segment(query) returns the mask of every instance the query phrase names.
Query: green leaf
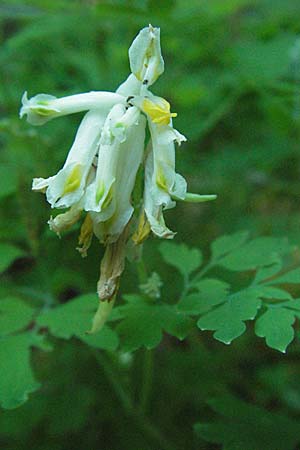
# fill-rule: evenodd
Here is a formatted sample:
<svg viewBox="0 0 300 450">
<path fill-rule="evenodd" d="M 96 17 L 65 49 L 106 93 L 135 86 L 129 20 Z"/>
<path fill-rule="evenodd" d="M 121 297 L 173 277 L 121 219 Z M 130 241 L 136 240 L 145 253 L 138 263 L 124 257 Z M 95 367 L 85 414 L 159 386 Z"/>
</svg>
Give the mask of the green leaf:
<svg viewBox="0 0 300 450">
<path fill-rule="evenodd" d="M 272 281 L 273 284 L 286 283 L 296 284 L 300 284 L 300 268 L 295 268 L 297 269 L 292 270 L 273 280 Z"/>
<path fill-rule="evenodd" d="M 167 242 L 165 242 L 160 245 L 159 249 L 162 256 L 165 261 L 169 264 L 177 268 L 181 274 L 185 277 L 189 276 L 190 274 L 202 264 L 202 254 L 200 250 L 195 248 L 189 248 L 184 244 L 178 244 Z"/>
<path fill-rule="evenodd" d="M 2 407 L 8 409 L 16 408 L 22 404 L 28 399 L 28 395 L 38 389 L 40 385 L 35 379 L 30 364 L 30 348 L 33 346 L 45 349 L 40 336 L 32 333 L 24 333 L 0 338 L 0 359 L 1 363 L 0 380 L 0 402 Z"/>
<path fill-rule="evenodd" d="M 0 336 L 6 335 L 22 329 L 26 327 L 32 320 L 33 316 L 36 310 L 21 300 L 15 297 L 8 297 L 0 300 Z"/>
<path fill-rule="evenodd" d="M 204 278 L 198 281 L 197 281 L 192 284 L 192 287 L 197 289 L 200 293 L 204 294 L 209 295 L 217 294 L 218 296 L 222 296 L 227 294 L 230 288 L 230 285 L 222 280 L 218 279 L 210 278 Z"/>
<path fill-rule="evenodd" d="M 221 444 L 224 450 L 295 450 L 300 438 L 300 431 L 298 421 L 282 414 L 271 412 L 251 404 L 248 404 L 229 395 L 224 395 L 209 401 L 209 403 L 212 409 L 220 416 L 210 423 L 197 423 L 194 428 L 198 436 L 211 443 Z"/>
<path fill-rule="evenodd" d="M 256 283 L 258 283 L 272 277 L 279 272 L 282 268 L 282 261 L 277 261 L 277 262 L 271 265 L 272 266 L 261 267 L 257 270 L 254 281 Z"/>
<path fill-rule="evenodd" d="M 16 259 L 21 257 L 24 255 L 24 251 L 13 245 L 4 243 L 0 243 L 0 273 L 5 271 Z"/>
<path fill-rule="evenodd" d="M 247 289 L 234 294 L 230 295 L 223 304 L 218 306 L 210 312 L 200 318 L 197 323 L 198 327 L 202 330 L 215 330 L 214 338 L 226 344 L 230 344 L 232 340 L 243 334 L 246 328 L 244 321 L 254 319 L 261 305 L 261 301 L 255 289 Z"/>
<path fill-rule="evenodd" d="M 289 310 L 284 307 L 280 308 L 276 307 L 277 308 L 269 308 L 264 314 L 260 316 L 256 322 L 255 327 L 255 332 L 257 336 L 261 337 L 265 337 L 267 345 L 272 348 L 276 349 L 284 353 L 285 353 L 287 346 L 291 343 L 294 338 L 294 333 L 293 324 L 295 320 L 294 313 L 293 311 Z"/>
<path fill-rule="evenodd" d="M 268 266 L 278 262 L 281 255 L 287 253 L 290 249 L 286 239 L 281 239 L 270 237 L 260 237 L 246 243 L 220 260 L 218 264 L 229 270 L 236 271 L 240 271 L 253 270 L 261 266 Z"/>
<path fill-rule="evenodd" d="M 286 308 L 290 308 L 298 311 L 299 309 L 300 311 L 300 299 L 293 299 L 287 302 L 285 302 L 283 306 Z"/>
<path fill-rule="evenodd" d="M 3 163 L 1 163 L 0 170 L 0 199 L 1 199 L 15 192 L 17 188 L 17 175 L 16 171 L 11 165 Z"/>
<path fill-rule="evenodd" d="M 83 342 L 92 347 L 107 350 L 114 350 L 118 347 L 119 341 L 117 334 L 112 329 L 105 325 L 101 330 L 101 331 L 92 335 L 88 335 L 86 334 L 78 336 Z"/>
<path fill-rule="evenodd" d="M 117 334 L 106 325 L 105 325 L 101 331 L 94 336 L 87 336 L 86 333 L 91 327 L 92 319 L 98 305 L 98 300 L 96 295 L 92 294 L 87 294 L 76 298 L 67 303 L 44 312 L 37 318 L 37 324 L 42 327 L 47 327 L 54 336 L 65 339 L 68 339 L 75 336 L 84 342 L 94 347 L 112 350 L 115 350 L 118 344 Z"/>
<path fill-rule="evenodd" d="M 259 288 L 260 296 L 263 298 L 271 299 L 286 300 L 291 300 L 292 298 L 291 294 L 285 290 L 270 286 L 263 286 Z"/>
<path fill-rule="evenodd" d="M 162 338 L 163 330 L 181 340 L 184 339 L 190 330 L 191 322 L 187 315 L 177 310 L 176 306 L 163 304 L 153 303 L 148 302 L 141 297 L 127 295 L 125 297 L 127 304 L 118 308 L 123 316 L 121 323 L 117 326 L 117 330 L 121 337 L 121 343 L 123 351 L 132 351 L 143 346 L 149 349 L 156 347 L 160 342 Z"/>
<path fill-rule="evenodd" d="M 240 247 L 248 239 L 249 233 L 245 231 L 241 231 L 231 235 L 225 235 L 218 238 L 211 244 L 212 260 L 214 261 Z"/>
<path fill-rule="evenodd" d="M 230 285 L 225 282 L 221 280 L 207 278 L 197 282 L 192 286 L 199 290 L 199 292 L 188 295 L 179 301 L 177 305 L 178 309 L 185 312 L 189 314 L 202 314 L 210 310 L 214 306 L 224 302 L 229 290 Z"/>
</svg>

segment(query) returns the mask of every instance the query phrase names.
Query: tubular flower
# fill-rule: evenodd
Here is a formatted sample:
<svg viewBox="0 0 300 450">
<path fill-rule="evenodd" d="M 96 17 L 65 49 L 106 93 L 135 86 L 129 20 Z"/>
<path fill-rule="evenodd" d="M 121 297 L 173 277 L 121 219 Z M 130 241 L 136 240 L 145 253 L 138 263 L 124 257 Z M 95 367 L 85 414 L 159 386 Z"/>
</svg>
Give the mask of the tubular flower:
<svg viewBox="0 0 300 450">
<path fill-rule="evenodd" d="M 52 119 L 62 116 L 88 110 L 101 108 L 107 111 L 117 103 L 125 102 L 125 99 L 121 96 L 115 93 L 107 92 L 92 92 L 64 97 L 59 99 L 54 96 L 45 94 L 39 94 L 28 100 L 26 90 L 22 98 L 22 106 L 20 112 L 20 118 L 27 115 L 27 121 L 33 125 L 42 125 Z"/>
<path fill-rule="evenodd" d="M 88 175 L 92 166 L 92 163 L 96 154 L 103 124 L 105 119 L 105 115 L 102 111 L 92 110 L 86 114 L 81 123 L 72 146 L 62 169 L 55 175 L 47 179 L 37 178 L 33 179 L 32 190 L 45 192 L 48 201 L 52 208 L 67 208 L 78 202 L 82 198 L 85 191 Z"/>
<path fill-rule="evenodd" d="M 133 215 L 134 209 L 131 202 L 131 197 L 135 182 L 137 172 L 142 161 L 144 149 L 145 131 L 146 119 L 140 114 L 137 120 L 128 130 L 126 138 L 119 146 L 119 157 L 116 169 L 113 196 L 114 208 L 110 215 L 109 220 L 104 220 L 100 213 L 93 216 L 95 225 L 94 228 L 95 233 L 102 242 L 115 242 Z"/>
<path fill-rule="evenodd" d="M 132 238 L 135 245 L 141 245 L 152 231 L 157 237 L 171 239 L 176 234 L 166 226 L 162 211 L 175 207 L 177 200 L 199 202 L 215 199 L 215 195 L 201 195 L 188 193 L 186 180 L 175 171 L 175 142 L 179 145 L 187 139 L 173 127 L 172 119 L 176 117 L 167 100 L 152 94 L 148 89 L 165 70 L 160 45 L 160 30 L 150 25 L 140 31 L 129 49 L 129 58 L 131 73 L 115 92 L 92 92 L 59 98 L 41 93 L 29 99 L 26 92 L 23 96 L 20 117 L 26 116 L 31 125 L 42 125 L 51 119 L 70 114 L 86 111 L 64 164 L 57 174 L 46 178 L 33 178 L 32 190 L 44 193 L 52 208 L 66 208 L 64 212 L 49 219 L 49 228 L 58 234 L 69 228 L 86 213 L 80 232 L 78 249 L 82 256 L 86 256 L 94 234 L 106 247 L 97 288 L 100 305 L 92 323 L 91 332 L 95 332 L 102 328 L 116 299 L 120 278 L 124 268 L 128 240 Z M 150 131 L 150 140 L 145 150 L 146 126 Z M 144 190 L 141 184 L 143 170 L 139 171 L 144 165 Z"/>
<path fill-rule="evenodd" d="M 134 40 L 129 50 L 129 55 L 130 67 L 132 72 L 138 80 L 140 80 L 144 86 L 151 86 L 164 71 L 164 62 L 161 54 L 160 39 L 160 28 L 155 28 L 150 25 L 143 29 L 142 29 Z"/>
</svg>

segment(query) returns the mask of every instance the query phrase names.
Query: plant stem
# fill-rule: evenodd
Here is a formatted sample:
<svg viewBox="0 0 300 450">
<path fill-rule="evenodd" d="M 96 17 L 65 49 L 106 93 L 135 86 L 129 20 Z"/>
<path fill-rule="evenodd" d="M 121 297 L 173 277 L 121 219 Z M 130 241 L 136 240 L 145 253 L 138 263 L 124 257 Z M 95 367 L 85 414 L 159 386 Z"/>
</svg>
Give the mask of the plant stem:
<svg viewBox="0 0 300 450">
<path fill-rule="evenodd" d="M 215 264 L 210 261 L 210 262 L 201 269 L 190 282 L 190 284 L 192 284 L 197 281 L 201 279 Z"/>
<path fill-rule="evenodd" d="M 180 301 L 186 296 L 193 285 L 193 284 L 201 279 L 214 265 L 215 264 L 211 262 L 207 262 L 209 263 L 203 267 L 194 277 L 190 279 L 187 277 L 184 281 L 184 286 L 179 301 Z"/>
<path fill-rule="evenodd" d="M 136 264 L 138 276 L 139 282 L 139 284 L 144 284 L 147 280 L 148 278 L 147 271 L 142 255 L 142 253 L 139 260 Z"/>
<path fill-rule="evenodd" d="M 145 414 L 149 402 L 152 384 L 153 372 L 153 351 L 145 349 L 144 352 L 144 358 L 142 378 L 142 384 L 140 396 L 140 408 Z M 139 282 L 140 285 L 147 282 L 148 276 L 146 267 L 143 258 L 142 251 L 140 258 L 137 264 L 137 270 Z"/>
<path fill-rule="evenodd" d="M 149 420 L 140 409 L 135 407 L 130 397 L 121 384 L 120 380 L 110 362 L 102 353 L 95 351 L 94 353 L 97 360 L 104 372 L 107 378 L 120 402 L 125 414 L 135 421 L 136 425 L 141 429 L 148 438 L 155 442 L 159 449 L 164 450 L 177 450 L 162 434 L 158 428 L 152 423 Z"/>
<path fill-rule="evenodd" d="M 143 375 L 141 392 L 140 397 L 140 410 L 144 413 L 146 413 L 148 405 L 150 398 L 151 391 L 153 378 L 153 366 L 154 368 L 153 359 L 153 351 L 147 350 L 146 350 L 144 354 Z"/>
</svg>

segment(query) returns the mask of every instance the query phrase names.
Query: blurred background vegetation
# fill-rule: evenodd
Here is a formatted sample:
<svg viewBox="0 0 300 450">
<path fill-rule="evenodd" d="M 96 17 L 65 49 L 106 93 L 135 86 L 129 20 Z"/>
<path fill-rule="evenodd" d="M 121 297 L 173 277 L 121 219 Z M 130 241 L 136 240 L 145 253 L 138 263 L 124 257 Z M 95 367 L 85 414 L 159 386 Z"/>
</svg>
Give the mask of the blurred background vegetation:
<svg viewBox="0 0 300 450">
<path fill-rule="evenodd" d="M 24 253 L 3 275 L 0 294 L 15 290 L 29 296 L 37 305 L 41 300 L 36 293 L 41 292 L 46 300 L 48 292 L 59 302 L 63 303 L 77 295 L 92 292 L 98 277 L 101 249 L 95 240 L 87 260 L 82 260 L 75 250 L 78 228 L 74 228 L 60 240 L 46 227 L 50 211 L 43 196 L 30 192 L 32 177 L 49 177 L 60 168 L 71 145 L 80 117 L 76 115 L 53 121 L 40 128 L 34 128 L 18 118 L 21 96 L 26 89 L 30 97 L 41 92 L 59 97 L 92 90 L 115 90 L 129 72 L 127 50 L 137 32 L 149 23 L 161 27 L 162 49 L 166 65 L 165 71 L 152 90 L 169 100 L 178 115 L 174 126 L 188 137 L 188 142 L 177 150 L 177 168 L 188 180 L 191 192 L 218 193 L 217 201 L 203 205 L 180 204 L 165 215 L 169 226 L 178 232 L 176 241 L 200 247 L 206 252 L 212 239 L 222 234 L 247 229 L 253 236 L 264 235 L 287 236 L 292 244 L 300 244 L 300 5 L 298 0 L 144 0 L 79 1 L 55 0 L 4 0 L 0 6 L 0 193 L 1 209 L 0 242 L 14 244 Z M 179 449 L 228 450 L 248 450 L 241 436 L 252 436 L 258 424 L 274 422 L 283 433 L 283 445 L 271 429 L 263 450 L 293 448 L 293 443 L 285 447 L 284 435 L 293 421 L 300 418 L 299 343 L 293 344 L 286 357 L 268 348 L 249 333 L 227 348 L 204 333 L 199 333 L 181 344 L 168 336 L 154 352 L 154 367 L 147 415 Z M 50 353 L 33 352 L 34 370 L 44 386 L 17 410 L 0 412 L 0 447 L 6 450 L 65 450 L 72 448 L 79 450 L 160 450 L 159 445 L 154 446 L 138 419 L 121 407 L 109 375 L 92 350 L 77 341 L 63 341 Z M 225 447 L 222 437 L 213 445 L 193 435 L 194 422 L 208 421 L 215 416 L 207 402 L 215 395 L 241 416 L 245 413 L 245 425 L 232 425 L 240 437 Z M 138 397 L 142 378 L 143 351 L 128 355 L 117 352 L 113 355 L 120 379 L 125 383 L 134 398 Z M 164 289 L 172 282 L 171 294 L 180 288 L 172 271 L 160 262 L 157 239 L 150 239 L 145 246 L 146 263 L 149 273 L 154 270 L 160 273 L 166 282 Z M 121 284 L 123 293 L 136 290 L 136 268 L 129 263 Z M 270 417 L 255 410 L 248 410 L 234 401 L 252 403 L 275 415 Z M 258 446 L 250 446 L 249 450 L 261 450 Z"/>
</svg>

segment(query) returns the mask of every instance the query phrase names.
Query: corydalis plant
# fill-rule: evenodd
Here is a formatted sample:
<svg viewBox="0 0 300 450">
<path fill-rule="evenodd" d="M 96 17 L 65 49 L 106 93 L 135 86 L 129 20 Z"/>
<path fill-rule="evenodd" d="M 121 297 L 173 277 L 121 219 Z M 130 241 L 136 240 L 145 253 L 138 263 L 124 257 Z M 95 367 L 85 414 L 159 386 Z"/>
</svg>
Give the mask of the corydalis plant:
<svg viewBox="0 0 300 450">
<path fill-rule="evenodd" d="M 148 89 L 164 71 L 164 62 L 161 54 L 160 41 L 160 29 L 149 26 L 140 31 L 129 49 L 129 57 L 131 73 L 127 79 L 115 92 L 92 92 L 65 97 L 59 99 L 50 95 L 40 94 L 28 100 L 26 91 L 23 96 L 20 117 L 27 116 L 27 121 L 33 125 L 41 125 L 54 118 L 83 111 L 87 111 L 79 127 L 73 144 L 62 169 L 55 175 L 48 178 L 34 178 L 32 187 L 34 191 L 45 193 L 52 208 L 67 208 L 65 212 L 49 218 L 49 227 L 58 234 L 72 226 L 85 212 L 85 217 L 80 231 L 78 251 L 85 257 L 94 233 L 106 249 L 101 265 L 100 277 L 97 290 L 100 301 L 100 306 L 94 318 L 91 333 L 99 330 L 104 323 L 113 305 L 118 288 L 120 277 L 123 271 L 127 244 L 131 238 L 136 245 L 141 244 L 148 236 L 151 230 L 157 237 L 171 239 L 175 233 L 166 227 L 162 211 L 175 207 L 177 200 L 197 202 L 201 202 L 214 199 L 215 195 L 201 195 L 188 193 L 185 179 L 175 171 L 175 142 L 180 145 L 186 138 L 173 128 L 172 119 L 178 114 L 170 112 L 170 104 L 163 98 L 156 96 Z M 136 181 L 137 173 L 142 164 L 144 168 L 144 187 L 143 198 L 133 206 L 132 196 Z M 149 143 L 145 148 L 145 132 L 147 124 L 151 135 Z"/>
</svg>

